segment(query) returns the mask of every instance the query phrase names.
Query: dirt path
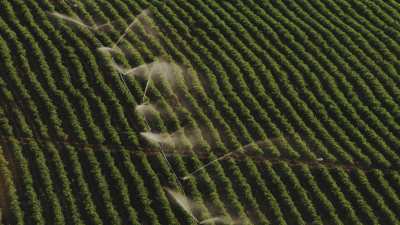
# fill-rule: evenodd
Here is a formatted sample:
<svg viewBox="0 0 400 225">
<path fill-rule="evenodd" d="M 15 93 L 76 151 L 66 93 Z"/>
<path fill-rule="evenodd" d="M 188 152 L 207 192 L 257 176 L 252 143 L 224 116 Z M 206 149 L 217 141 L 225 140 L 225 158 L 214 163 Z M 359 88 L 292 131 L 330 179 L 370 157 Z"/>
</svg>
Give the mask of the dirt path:
<svg viewBox="0 0 400 225">
<path fill-rule="evenodd" d="M 367 167 L 357 163 L 353 164 L 346 164 L 324 160 L 325 159 L 320 158 L 316 160 L 287 158 L 283 157 L 274 157 L 258 154 L 245 154 L 244 152 L 234 151 L 229 156 L 224 158 L 223 161 L 233 157 L 237 161 L 242 161 L 246 159 L 251 158 L 254 162 L 261 163 L 268 161 L 274 164 L 285 162 L 291 166 L 307 165 L 312 168 L 325 167 L 332 169 L 336 168 L 339 169 L 343 169 L 349 171 L 358 169 L 367 172 L 377 169 L 386 171 L 393 170 L 399 170 L 399 168 L 381 168 L 374 166 Z M 30 141 L 35 141 L 40 143 L 51 142 L 55 144 L 68 145 L 72 145 L 79 149 L 90 148 L 96 151 L 104 151 L 98 149 L 106 149 L 112 151 L 120 151 L 121 147 L 125 147 L 128 151 L 130 147 L 108 144 L 88 144 L 64 140 L 66 141 L 56 141 L 49 139 L 42 139 L 21 137 L 5 136 L 0 136 L 0 143 L 6 144 L 11 139 L 16 140 L 22 144 L 26 144 Z M 183 151 L 163 151 L 167 156 L 171 156 L 179 154 L 182 157 L 189 157 L 195 155 L 200 159 L 203 160 L 211 159 L 210 154 L 205 152 Z M 149 156 L 154 156 L 159 154 L 162 152 L 157 149 L 148 149 L 145 151 L 131 151 L 132 154 L 145 154 Z M 222 156 L 215 156 L 220 158 Z"/>
</svg>

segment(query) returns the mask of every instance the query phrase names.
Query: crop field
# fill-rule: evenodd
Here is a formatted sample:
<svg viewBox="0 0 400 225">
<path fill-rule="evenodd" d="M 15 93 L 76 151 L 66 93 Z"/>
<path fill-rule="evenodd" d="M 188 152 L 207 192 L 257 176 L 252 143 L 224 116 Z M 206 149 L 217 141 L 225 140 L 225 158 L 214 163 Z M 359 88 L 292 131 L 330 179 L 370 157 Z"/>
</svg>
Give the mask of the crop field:
<svg viewBox="0 0 400 225">
<path fill-rule="evenodd" d="M 263 225 L 389 225 L 400 224 L 400 2 L 393 0 L 285 0 L 281 1 L 263 0 L 1 0 L 0 5 L 0 225 L 196 225 L 200 224 Z"/>
</svg>

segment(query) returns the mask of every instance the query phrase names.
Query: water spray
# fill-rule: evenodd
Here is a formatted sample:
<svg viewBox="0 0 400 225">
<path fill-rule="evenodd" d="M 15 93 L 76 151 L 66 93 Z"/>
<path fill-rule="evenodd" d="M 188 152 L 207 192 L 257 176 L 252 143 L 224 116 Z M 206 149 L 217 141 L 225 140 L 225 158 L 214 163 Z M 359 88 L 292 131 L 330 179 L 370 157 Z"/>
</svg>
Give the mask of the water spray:
<svg viewBox="0 0 400 225">
<path fill-rule="evenodd" d="M 204 220 L 199 222 L 200 225 L 207 224 L 215 224 L 216 222 L 224 224 L 230 224 L 232 223 L 231 219 L 227 218 L 229 217 L 223 216 L 219 216 L 221 217 L 215 217 L 207 219 Z"/>
<path fill-rule="evenodd" d="M 140 21 L 140 17 L 145 16 L 143 15 L 147 15 L 149 14 L 149 10 L 147 9 L 143 11 L 137 16 L 135 18 L 128 26 L 125 30 L 124 32 L 118 39 L 114 44 L 112 48 L 116 47 L 124 38 L 128 33 L 131 28 L 137 23 Z"/>
<path fill-rule="evenodd" d="M 201 167 L 197 169 L 188 175 L 180 178 L 183 180 L 188 180 L 199 172 L 219 161 L 221 161 L 230 156 L 240 151 L 241 150 L 245 150 L 250 147 L 254 144 L 259 144 L 267 142 L 265 141 L 256 141 L 258 142 L 253 142 L 237 149 L 228 153 L 225 154 L 207 163 Z"/>
<path fill-rule="evenodd" d="M 98 51 L 102 52 L 106 52 L 111 54 L 114 53 L 122 53 L 122 50 L 117 47 L 116 48 L 112 48 L 104 46 L 102 47 L 97 48 Z M 116 65 L 118 66 L 117 63 Z"/>
<path fill-rule="evenodd" d="M 154 65 L 155 64 L 151 65 L 150 70 L 148 72 L 147 79 L 148 79 L 146 84 L 142 100 L 142 102 L 145 102 L 145 98 L 148 96 L 146 96 L 150 83 L 151 82 L 154 69 Z"/>
<path fill-rule="evenodd" d="M 160 150 L 162 155 L 171 171 L 172 171 L 174 177 L 177 183 L 177 184 L 182 192 L 186 196 L 182 183 L 181 184 L 180 180 L 168 159 L 163 148 L 163 147 L 162 143 L 159 143 Z M 152 79 L 152 76 L 155 65 L 153 64 L 148 72 L 148 78 L 146 86 L 144 92 L 142 100 L 142 104 L 143 104 L 147 103 L 145 101 L 148 88 Z M 144 119 L 148 128 L 148 130 L 151 130 L 151 128 L 147 122 L 145 117 Z M 168 134 L 167 138 L 171 138 L 170 134 L 169 136 Z"/>
<path fill-rule="evenodd" d="M 105 27 L 110 26 L 112 26 L 112 23 L 116 22 L 114 21 L 108 21 L 108 22 L 103 24 L 97 25 L 92 29 L 96 30 L 100 30 Z"/>
<path fill-rule="evenodd" d="M 92 26 L 85 23 L 79 18 L 74 18 L 58 12 L 47 12 L 50 16 L 73 23 L 77 25 L 81 26 L 90 30 L 95 31 L 99 30 L 107 26 L 111 26 L 111 24 L 115 21 L 110 21 L 106 23 L 97 25 L 97 24 Z"/>
<path fill-rule="evenodd" d="M 56 12 L 47 12 L 50 16 L 64 20 L 78 25 L 92 30 L 94 28 L 86 24 L 79 18 L 73 18 L 63 14 Z"/>
<path fill-rule="evenodd" d="M 228 153 L 216 159 L 209 162 L 203 166 L 197 169 L 188 175 L 184 177 L 180 178 L 183 180 L 186 180 L 194 176 L 195 174 L 211 165 L 218 161 L 220 161 L 228 157 L 234 153 L 235 152 L 231 152 L 229 153 Z"/>
<path fill-rule="evenodd" d="M 164 188 L 167 192 L 175 201 L 186 213 L 192 217 L 197 224 L 199 224 L 199 222 L 192 212 L 193 204 L 186 196 L 187 195 L 182 195 L 181 193 L 174 191 L 168 188 Z"/>
<path fill-rule="evenodd" d="M 217 222 L 227 224 L 228 224 L 232 221 L 226 216 L 219 216 L 210 218 L 203 220 L 199 221 L 194 214 L 194 210 L 196 209 L 196 203 L 191 200 L 187 197 L 178 192 L 172 190 L 168 188 L 164 188 L 166 191 L 174 200 L 187 214 L 191 216 L 196 223 L 200 225 L 207 224 L 211 224 Z"/>
<path fill-rule="evenodd" d="M 176 172 L 173 168 L 171 163 L 170 163 L 164 150 L 164 144 L 171 143 L 172 140 L 168 140 L 172 138 L 171 137 L 170 135 L 165 133 L 157 134 L 150 132 L 141 132 L 140 134 L 148 140 L 154 143 L 157 143 L 160 149 L 160 152 L 165 160 L 175 179 L 179 188 L 182 192 L 186 196 L 182 183 L 180 181 L 179 177 L 178 177 Z M 150 127 L 147 123 L 147 125 L 150 130 Z"/>
</svg>

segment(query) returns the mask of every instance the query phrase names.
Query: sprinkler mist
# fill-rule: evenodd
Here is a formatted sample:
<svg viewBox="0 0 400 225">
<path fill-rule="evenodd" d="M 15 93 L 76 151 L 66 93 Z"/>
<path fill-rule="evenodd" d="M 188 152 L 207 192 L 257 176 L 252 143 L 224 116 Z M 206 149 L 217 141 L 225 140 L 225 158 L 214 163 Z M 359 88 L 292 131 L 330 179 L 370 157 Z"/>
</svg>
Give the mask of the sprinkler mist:
<svg viewBox="0 0 400 225">
<path fill-rule="evenodd" d="M 173 144 L 173 142 L 170 138 L 170 134 L 166 133 L 161 133 L 145 132 L 141 132 L 140 135 L 142 136 L 150 142 L 155 144 L 162 145 L 162 144 L 169 145 Z"/>
<path fill-rule="evenodd" d="M 123 66 L 116 63 L 114 59 L 114 54 L 126 54 L 119 47 L 119 45 L 129 33 L 135 25 L 143 25 L 145 32 L 149 32 L 150 28 L 145 24 L 143 23 L 143 19 L 150 16 L 150 11 L 147 9 L 138 14 L 135 18 L 127 27 L 121 35 L 110 47 L 104 46 L 97 49 L 100 52 L 108 52 L 111 56 L 112 62 L 112 66 L 119 74 L 121 80 L 128 92 L 132 95 L 125 81 L 125 76 L 130 76 L 139 77 L 147 80 L 144 90 L 141 104 L 136 106 L 135 111 L 138 113 L 143 115 L 146 127 L 146 131 L 139 134 L 148 141 L 158 146 L 162 155 L 170 170 L 180 190 L 176 192 L 166 188 L 166 190 L 169 194 L 177 203 L 184 210 L 192 217 L 197 224 L 208 224 L 217 223 L 226 224 L 230 223 L 228 217 L 215 217 L 200 221 L 193 214 L 194 204 L 187 198 L 182 184 L 178 176 L 167 157 L 164 148 L 167 146 L 175 146 L 179 139 L 179 137 L 175 134 L 179 131 L 171 134 L 167 133 L 155 133 L 151 131 L 151 127 L 146 118 L 149 114 L 157 111 L 156 107 L 152 104 L 151 105 L 147 95 L 149 91 L 151 84 L 160 79 L 166 79 L 170 84 L 174 85 L 176 81 L 176 73 L 175 69 L 177 65 L 158 59 L 151 63 L 132 68 L 126 68 Z M 58 13 L 53 13 L 53 16 L 55 16 L 87 28 L 93 30 L 100 30 L 108 26 L 111 26 L 111 22 L 93 27 L 84 23 L 79 19 L 74 19 Z M 205 165 L 205 167 L 219 160 L 226 158 L 233 153 L 229 153 Z M 201 170 L 201 167 L 198 170 L 193 172 L 192 175 Z M 196 139 L 198 138 L 189 137 L 189 139 Z"/>
<path fill-rule="evenodd" d="M 127 69 L 124 73 L 125 76 L 132 76 L 144 78 L 148 78 L 150 70 L 149 67 L 152 65 L 150 64 L 145 64 L 129 69 Z"/>
<path fill-rule="evenodd" d="M 161 153 L 172 173 L 175 179 L 180 190 L 186 195 L 182 184 L 179 179 L 176 172 L 173 168 L 167 157 L 167 156 L 164 150 L 164 146 L 173 144 L 173 140 L 171 139 L 171 135 L 167 133 L 161 133 L 159 134 L 151 132 L 142 132 L 139 134 L 151 143 L 156 144 L 159 146 L 160 150 Z"/>
<path fill-rule="evenodd" d="M 68 22 L 84 27 L 89 29 L 93 29 L 94 28 L 86 24 L 79 18 L 73 18 L 63 14 L 56 12 L 48 12 L 49 15 L 56 18 L 67 21 Z"/>
<path fill-rule="evenodd" d="M 229 153 L 228 153 L 220 157 L 219 157 L 216 159 L 209 162 L 203 166 L 197 169 L 188 175 L 184 177 L 180 178 L 183 180 L 186 180 L 192 177 L 200 171 L 215 163 L 224 159 L 232 155 L 235 152 L 231 152 Z"/>
<path fill-rule="evenodd" d="M 144 92 L 142 100 L 142 102 L 146 102 L 147 94 L 148 89 L 151 82 L 151 72 L 150 75 L 147 81 Z"/>
<path fill-rule="evenodd" d="M 230 220 L 229 218 L 225 216 L 221 216 L 219 217 L 215 217 L 204 220 L 199 222 L 199 224 L 217 224 L 215 223 L 222 224 L 232 224 L 231 218 Z"/>
<path fill-rule="evenodd" d="M 143 116 L 145 124 L 148 130 L 151 131 L 151 128 L 146 118 L 149 116 L 151 116 L 153 113 L 157 111 L 156 107 L 149 103 L 143 103 L 139 105 L 138 104 L 135 108 L 135 111 Z"/>
<path fill-rule="evenodd" d="M 144 9 L 139 15 L 138 14 L 135 18 L 128 26 L 123 33 L 117 40 L 114 44 L 112 48 L 116 47 L 125 37 L 129 32 L 132 27 L 140 22 L 141 19 L 146 16 L 149 16 L 150 14 L 148 9 Z"/>
<path fill-rule="evenodd" d="M 146 100 L 149 87 L 152 80 L 153 71 L 158 68 L 157 65 L 157 61 L 149 65 L 139 67 L 130 69 L 126 69 L 122 67 L 115 63 L 115 60 L 113 60 L 113 67 L 120 73 L 120 78 L 128 91 L 130 91 L 125 81 L 124 76 L 130 75 L 137 75 L 142 76 L 144 75 L 147 79 L 146 85 L 142 99 L 142 105 L 148 103 Z M 158 144 L 161 153 L 171 171 L 174 176 L 177 183 L 182 192 L 185 193 L 182 185 L 176 173 L 168 159 L 163 149 L 164 144 L 169 142 L 170 136 L 163 134 L 163 135 L 151 133 L 151 128 L 148 122 L 145 117 L 144 119 L 148 131 L 140 134 L 146 139 L 154 143 L 154 142 Z M 111 48 L 104 48 L 102 49 L 111 52 L 118 47 L 120 43 L 130 31 L 132 27 L 141 22 L 142 19 L 150 15 L 148 8 L 139 14 L 128 26 L 123 33 L 112 46 Z M 140 106 L 137 110 L 141 110 Z"/>
<path fill-rule="evenodd" d="M 112 60 L 111 65 L 118 73 L 119 78 L 121 81 L 125 89 L 129 94 L 133 96 L 125 80 L 125 78 L 124 76 L 128 73 L 130 69 L 125 68 L 122 66 L 116 63 L 113 57 L 110 59 Z M 111 53 L 115 52 L 119 52 L 120 49 L 118 47 L 114 48 L 105 47 L 101 47 L 101 50 L 100 48 L 97 50 L 101 51 L 105 51 Z"/>
<path fill-rule="evenodd" d="M 100 31 L 106 27 L 112 27 L 112 23 L 115 21 L 111 21 L 101 24 L 96 23 L 95 25 L 89 25 L 84 22 L 79 18 L 76 18 L 68 16 L 64 14 L 58 13 L 60 12 L 47 12 L 49 15 L 55 18 L 63 20 L 73 24 L 75 24 L 93 31 Z"/>
<path fill-rule="evenodd" d="M 207 163 L 201 167 L 195 170 L 186 176 L 180 178 L 183 180 L 187 180 L 195 176 L 196 174 L 210 166 L 219 161 L 221 161 L 235 154 L 246 151 L 255 145 L 258 145 L 266 143 L 268 141 L 256 141 L 258 142 L 253 142 L 237 149 L 228 153 L 225 154 Z"/>
<path fill-rule="evenodd" d="M 168 134 L 156 134 L 151 132 L 151 128 L 144 115 L 144 119 L 148 128 L 149 132 L 142 132 L 141 135 L 145 138 L 151 142 L 159 144 L 160 151 L 173 174 L 178 185 L 184 195 L 185 193 L 184 189 L 180 180 L 168 159 L 165 153 L 164 148 L 165 145 L 172 145 L 176 143 L 176 136 Z M 169 65 L 168 63 L 157 60 L 157 61 L 147 65 L 145 72 L 147 80 L 146 86 L 144 92 L 142 99 L 142 107 L 139 106 L 139 110 L 144 110 L 143 105 L 148 104 L 147 97 L 147 93 L 151 82 L 153 77 L 158 78 L 154 76 L 159 73 L 161 77 L 166 76 L 164 72 L 165 67 Z M 139 70 L 133 70 L 129 72 L 136 72 Z M 168 76 L 172 76 L 172 73 L 168 73 Z"/>
<path fill-rule="evenodd" d="M 147 132 L 142 132 L 141 135 L 150 142 L 157 143 L 161 151 L 160 151 L 168 166 L 172 172 L 179 186 L 182 191 L 184 190 L 181 184 L 177 175 L 167 157 L 163 149 L 164 144 L 167 144 L 171 142 L 169 134 L 156 134 L 151 132 L 151 128 L 145 116 L 150 113 L 151 109 L 155 111 L 154 107 L 146 102 L 146 95 L 151 81 L 152 73 L 154 66 L 151 64 L 147 64 L 136 67 L 135 68 L 127 69 L 122 66 L 118 65 L 112 56 L 112 65 L 118 72 L 121 80 L 128 92 L 132 95 L 125 81 L 124 76 L 132 76 L 146 77 L 147 81 L 142 100 L 142 104 L 138 105 L 135 109 L 136 111 L 144 116 L 144 119 L 147 130 Z M 113 46 L 114 47 L 102 47 L 97 50 L 112 53 L 121 52 L 118 45 L 123 39 L 127 34 L 132 27 L 140 21 L 140 18 L 149 14 L 149 10 L 144 10 L 141 14 L 137 16 L 133 22 L 131 23 Z"/>
<path fill-rule="evenodd" d="M 145 117 L 148 116 L 157 111 L 156 107 L 152 104 L 148 103 L 143 103 L 141 104 L 136 106 L 135 111 L 136 109 L 137 113 L 141 114 Z"/>
<path fill-rule="evenodd" d="M 145 101 L 147 97 L 147 92 L 149 87 L 152 80 L 152 76 L 154 71 L 154 67 L 155 69 L 154 65 L 151 65 L 149 70 L 148 72 L 147 81 L 144 92 L 142 100 L 142 102 L 146 102 Z"/>
<path fill-rule="evenodd" d="M 163 79 L 165 79 L 171 86 L 172 87 L 176 84 L 177 80 L 177 76 L 178 69 L 176 64 L 168 62 L 163 59 L 158 59 L 151 63 L 152 64 L 147 64 L 147 74 L 146 78 L 148 79 L 145 89 L 143 99 L 144 102 L 148 90 L 151 83 L 159 82 Z"/>
<path fill-rule="evenodd" d="M 195 215 L 196 208 L 197 209 L 199 209 L 194 201 L 188 198 L 180 193 L 176 191 L 174 191 L 168 188 L 164 188 L 171 198 L 189 215 L 190 215 L 197 224 L 213 224 L 217 223 L 222 224 L 230 224 L 232 223 L 231 219 L 226 216 L 219 216 L 210 218 L 203 220 L 199 220 Z"/>
<path fill-rule="evenodd" d="M 113 43 L 111 47 L 104 46 L 97 49 L 101 52 L 106 52 L 111 53 L 112 65 L 119 73 L 119 77 L 124 85 L 126 90 L 132 95 L 126 83 L 124 76 L 125 75 L 131 74 L 135 72 L 135 68 L 131 69 L 126 69 L 117 64 L 114 59 L 113 54 L 118 53 L 124 53 L 118 46 L 122 41 L 135 25 L 141 24 L 143 19 L 150 16 L 150 12 L 148 9 L 144 9 L 139 15 L 138 14 L 119 37 L 115 43 Z M 55 15 L 55 16 L 63 18 L 69 21 L 74 22 L 78 24 L 86 27 L 90 29 L 95 30 L 99 29 L 100 30 L 105 27 L 110 26 L 114 22 L 110 22 L 100 25 L 96 25 L 94 28 L 86 25 L 80 20 L 73 19 L 64 15 L 57 13 L 50 13 Z M 145 31 L 151 31 L 151 28 L 145 27 Z M 149 79 L 146 86 L 150 85 L 149 84 Z M 145 24 L 142 25 L 145 26 Z M 146 89 L 145 92 L 146 95 Z"/>
<path fill-rule="evenodd" d="M 171 64 L 162 60 L 157 60 L 151 64 L 147 64 L 146 70 L 144 70 L 146 75 L 147 81 L 142 100 L 142 104 L 136 108 L 139 113 L 141 111 L 149 131 L 147 132 L 142 132 L 141 135 L 150 142 L 157 143 L 160 149 L 160 151 L 173 174 L 178 185 L 181 190 L 181 192 L 185 194 L 183 186 L 179 178 L 168 159 L 166 153 L 165 155 L 164 146 L 175 146 L 178 142 L 179 138 L 177 134 L 178 131 L 172 134 L 168 134 L 164 133 L 160 134 L 152 133 L 151 128 L 146 120 L 146 116 L 149 112 L 150 107 L 147 100 L 147 93 L 150 85 L 152 81 L 164 78 L 170 81 L 170 83 L 174 81 L 174 77 L 175 75 L 172 69 L 174 65 Z M 136 72 L 140 70 L 135 69 L 131 72 Z M 143 73 L 139 73 L 139 75 L 143 75 Z"/>
<path fill-rule="evenodd" d="M 167 188 L 165 189 L 168 193 L 181 208 L 192 217 L 197 224 L 228 223 L 228 217 L 214 217 L 199 221 L 194 214 L 196 208 L 194 202 L 187 198 L 182 184 L 174 169 L 168 159 L 164 149 L 167 146 L 175 146 L 179 139 L 177 132 L 171 134 L 167 133 L 155 133 L 151 132 L 151 128 L 146 118 L 146 116 L 153 112 L 157 111 L 156 107 L 152 104 L 150 104 L 147 96 L 152 82 L 153 83 L 159 79 L 166 79 L 171 84 L 175 84 L 176 76 L 174 69 L 176 65 L 162 60 L 157 60 L 151 63 L 128 69 L 116 63 L 114 59 L 114 54 L 125 54 L 119 46 L 135 25 L 142 25 L 145 31 L 151 33 L 149 34 L 154 35 L 150 27 L 146 25 L 143 21 L 145 18 L 150 16 L 150 11 L 146 8 L 132 21 L 118 38 L 110 47 L 104 46 L 97 48 L 97 51 L 110 54 L 112 62 L 112 66 L 119 74 L 121 80 L 126 89 L 130 92 L 125 80 L 124 76 L 133 76 L 148 79 L 143 94 L 142 103 L 135 108 L 138 113 L 143 115 L 147 131 L 139 133 L 149 142 L 157 144 L 161 153 L 175 179 L 179 189 L 179 192 Z M 94 32 L 103 31 L 108 27 L 113 28 L 112 24 L 113 21 L 101 24 L 90 25 L 84 22 L 78 17 L 72 17 L 56 12 L 47 12 L 50 16 L 87 29 Z M 221 157 L 213 161 L 221 160 L 231 155 L 231 153 Z M 212 164 L 212 161 L 205 166 Z M 196 171 L 191 174 L 194 174 L 198 171 Z"/>
<path fill-rule="evenodd" d="M 98 51 L 102 52 L 111 53 L 109 54 L 123 53 L 121 49 L 117 47 L 113 48 L 104 46 L 102 47 L 97 48 Z"/>
<path fill-rule="evenodd" d="M 181 193 L 174 191 L 168 188 L 164 188 L 167 192 L 182 209 L 196 221 L 196 223 L 199 223 L 198 219 L 195 217 L 192 211 L 192 210 L 194 206 L 193 202 L 186 197 L 186 196 L 181 194 Z"/>
</svg>

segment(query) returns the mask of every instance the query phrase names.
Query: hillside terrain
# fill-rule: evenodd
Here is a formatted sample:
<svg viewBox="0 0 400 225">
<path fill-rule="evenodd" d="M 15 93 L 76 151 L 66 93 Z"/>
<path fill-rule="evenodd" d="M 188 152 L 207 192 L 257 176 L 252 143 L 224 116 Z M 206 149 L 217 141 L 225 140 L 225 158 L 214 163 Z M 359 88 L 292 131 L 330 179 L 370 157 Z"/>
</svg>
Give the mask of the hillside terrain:
<svg viewBox="0 0 400 225">
<path fill-rule="evenodd" d="M 65 225 L 192 225 L 198 224 L 327 225 L 400 224 L 400 3 L 396 1 L 340 0 L 286 0 L 282 1 L 260 0 L 2 0 L 0 7 L 0 224 Z"/>
</svg>

